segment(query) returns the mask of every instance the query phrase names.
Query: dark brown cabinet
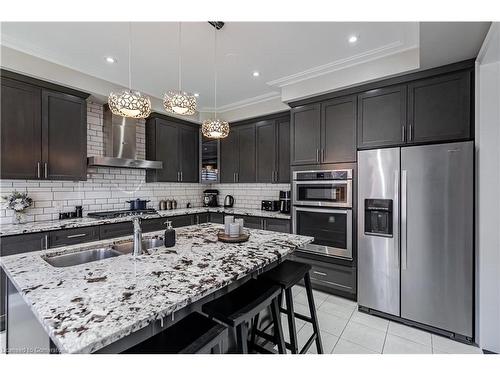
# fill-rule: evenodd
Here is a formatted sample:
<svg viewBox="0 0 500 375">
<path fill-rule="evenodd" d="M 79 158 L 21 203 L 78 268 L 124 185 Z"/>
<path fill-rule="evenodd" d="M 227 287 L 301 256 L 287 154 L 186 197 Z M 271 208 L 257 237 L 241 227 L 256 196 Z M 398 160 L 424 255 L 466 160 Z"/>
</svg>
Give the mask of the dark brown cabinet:
<svg viewBox="0 0 500 375">
<path fill-rule="evenodd" d="M 194 224 L 194 215 L 182 215 L 180 216 L 176 216 L 168 219 L 172 221 L 172 225 L 174 229 L 175 228 L 192 225 Z"/>
<path fill-rule="evenodd" d="M 1 179 L 40 179 L 42 157 L 41 156 L 41 89 L 21 82 L 3 78 L 1 82 Z"/>
<path fill-rule="evenodd" d="M 471 138 L 471 91 L 470 87 L 471 83 L 470 72 L 461 72 L 417 81 L 408 84 L 408 102 L 407 141 L 413 143 L 419 143 L 452 140 L 465 140 Z"/>
<path fill-rule="evenodd" d="M 99 226 L 93 226 L 91 227 L 86 227 L 53 231 L 49 233 L 49 247 L 53 248 L 54 247 L 67 246 L 87 242 L 95 241 L 99 240 Z"/>
<path fill-rule="evenodd" d="M 291 165 L 300 165 L 315 164 L 319 163 L 321 141 L 320 143 L 321 123 L 320 111 L 321 107 L 319 103 L 292 108 L 291 112 Z"/>
<path fill-rule="evenodd" d="M 10 179 L 35 179 L 58 180 L 86 180 L 86 162 L 87 134 L 85 94 L 77 96 L 45 88 L 19 80 L 3 77 L 6 73 L 2 71 L 1 94 L 1 155 L 2 161 L 1 178 Z M 22 80 L 24 76 L 14 75 Z"/>
<path fill-rule="evenodd" d="M 146 159 L 159 161 L 163 161 L 163 168 L 159 170 L 148 170 L 146 173 L 146 182 L 198 182 L 199 176 L 199 162 L 198 158 L 199 146 L 198 144 L 199 134 L 198 128 L 194 125 L 175 119 L 170 119 L 151 117 L 146 124 Z"/>
<path fill-rule="evenodd" d="M 221 147 L 220 152 L 221 158 L 220 162 L 221 166 L 221 182 L 224 183 L 238 182 L 243 183 L 249 183 L 256 182 L 256 128 L 254 123 L 232 127 L 229 136 L 220 142 Z"/>
<path fill-rule="evenodd" d="M 356 162 L 356 119 L 357 109 L 356 96 L 349 96 L 335 99 L 322 103 L 321 108 L 321 153 L 320 158 L 322 163 Z"/>
<path fill-rule="evenodd" d="M 285 118 L 260 121 L 256 123 L 256 136 L 257 140 L 256 159 L 256 181 L 260 183 L 283 183 L 290 182 L 290 124 L 288 116 Z"/>
<path fill-rule="evenodd" d="M 66 94 L 46 90 L 42 90 L 42 143 L 43 177 L 50 180 L 86 180 L 87 128 L 87 123 L 86 102 L 81 98 Z"/>
<path fill-rule="evenodd" d="M 106 224 L 99 227 L 99 236 L 101 240 L 112 238 L 125 236 L 129 236 L 133 234 L 133 226 L 132 222 L 124 222 L 122 223 Z"/>
<path fill-rule="evenodd" d="M 358 148 L 365 148 L 396 145 L 403 144 L 406 140 L 406 101 L 407 85 L 397 85 L 368 91 L 358 95 Z"/>
<path fill-rule="evenodd" d="M 290 224 L 290 220 L 283 219 L 267 218 L 266 218 L 264 222 L 264 227 L 263 229 L 271 231 L 286 233 L 290 233 L 291 229 Z"/>
</svg>

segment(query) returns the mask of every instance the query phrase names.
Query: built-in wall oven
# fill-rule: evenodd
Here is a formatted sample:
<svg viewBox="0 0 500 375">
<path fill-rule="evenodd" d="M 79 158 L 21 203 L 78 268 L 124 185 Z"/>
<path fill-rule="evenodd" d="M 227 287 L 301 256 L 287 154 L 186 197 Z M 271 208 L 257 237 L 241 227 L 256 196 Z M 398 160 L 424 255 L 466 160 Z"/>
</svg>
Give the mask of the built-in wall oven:
<svg viewBox="0 0 500 375">
<path fill-rule="evenodd" d="M 326 256 L 352 260 L 352 230 L 353 226 L 352 209 L 352 169 L 343 169 L 341 170 L 299 171 L 293 172 L 293 201 L 292 216 L 294 233 L 314 237 L 313 242 L 300 248 L 300 251 L 313 253 Z"/>
</svg>

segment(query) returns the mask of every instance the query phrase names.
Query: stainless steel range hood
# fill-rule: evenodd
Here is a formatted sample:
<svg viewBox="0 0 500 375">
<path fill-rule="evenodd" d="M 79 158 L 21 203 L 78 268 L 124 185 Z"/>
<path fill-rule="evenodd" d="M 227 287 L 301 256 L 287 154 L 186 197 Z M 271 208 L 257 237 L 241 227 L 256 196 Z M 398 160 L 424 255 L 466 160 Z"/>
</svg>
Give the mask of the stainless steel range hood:
<svg viewBox="0 0 500 375">
<path fill-rule="evenodd" d="M 99 166 L 121 168 L 148 169 L 161 169 L 163 166 L 161 161 L 157 161 L 137 159 L 136 148 L 136 133 L 137 119 L 121 117 L 113 114 L 107 105 L 104 106 L 103 127 L 103 132 L 104 138 L 103 142 L 104 148 L 104 156 L 96 156 L 88 157 L 87 162 L 88 166 Z"/>
</svg>

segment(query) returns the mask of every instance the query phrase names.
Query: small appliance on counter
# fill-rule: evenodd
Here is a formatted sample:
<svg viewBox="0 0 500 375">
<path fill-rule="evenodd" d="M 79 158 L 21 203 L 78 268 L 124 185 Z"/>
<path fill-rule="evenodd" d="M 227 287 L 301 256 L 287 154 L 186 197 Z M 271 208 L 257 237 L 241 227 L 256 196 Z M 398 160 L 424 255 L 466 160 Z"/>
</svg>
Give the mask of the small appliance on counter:
<svg viewBox="0 0 500 375">
<path fill-rule="evenodd" d="M 285 214 L 289 214 L 291 209 L 291 191 L 280 191 L 279 196 L 279 210 L 280 212 Z"/>
<path fill-rule="evenodd" d="M 261 210 L 268 211 L 279 211 L 280 209 L 280 201 L 276 200 L 265 200 L 261 201 Z"/>
<path fill-rule="evenodd" d="M 148 202 L 150 202 L 150 200 L 144 200 L 137 198 L 137 199 L 129 201 L 125 201 L 130 204 L 130 210 L 145 210 Z"/>
<path fill-rule="evenodd" d="M 204 193 L 203 200 L 203 206 L 206 207 L 219 207 L 218 200 L 219 191 L 215 189 L 206 189 L 208 190 L 204 190 L 203 195 Z"/>
<path fill-rule="evenodd" d="M 224 200 L 224 208 L 232 208 L 234 204 L 234 197 L 230 195 L 226 195 L 225 199 Z"/>
</svg>

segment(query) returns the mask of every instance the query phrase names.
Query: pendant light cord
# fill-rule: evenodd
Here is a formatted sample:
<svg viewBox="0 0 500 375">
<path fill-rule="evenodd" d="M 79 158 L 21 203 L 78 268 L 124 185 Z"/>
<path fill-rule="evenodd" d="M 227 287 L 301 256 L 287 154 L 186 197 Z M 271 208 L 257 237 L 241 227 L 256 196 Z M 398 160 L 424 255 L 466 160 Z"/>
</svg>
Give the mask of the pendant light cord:
<svg viewBox="0 0 500 375">
<path fill-rule="evenodd" d="M 128 53 L 128 65 L 129 83 L 129 91 L 132 91 L 131 71 L 131 44 L 132 24 L 133 23 L 129 22 L 129 34 Z"/>
<path fill-rule="evenodd" d="M 181 92 L 181 78 L 182 74 L 181 55 L 181 22 L 179 22 L 178 27 L 178 48 L 179 52 L 178 61 L 178 72 L 179 76 L 178 78 L 179 92 Z"/>
<path fill-rule="evenodd" d="M 217 30 L 218 29 L 214 28 L 214 77 L 214 120 L 218 119 L 217 118 Z"/>
</svg>

